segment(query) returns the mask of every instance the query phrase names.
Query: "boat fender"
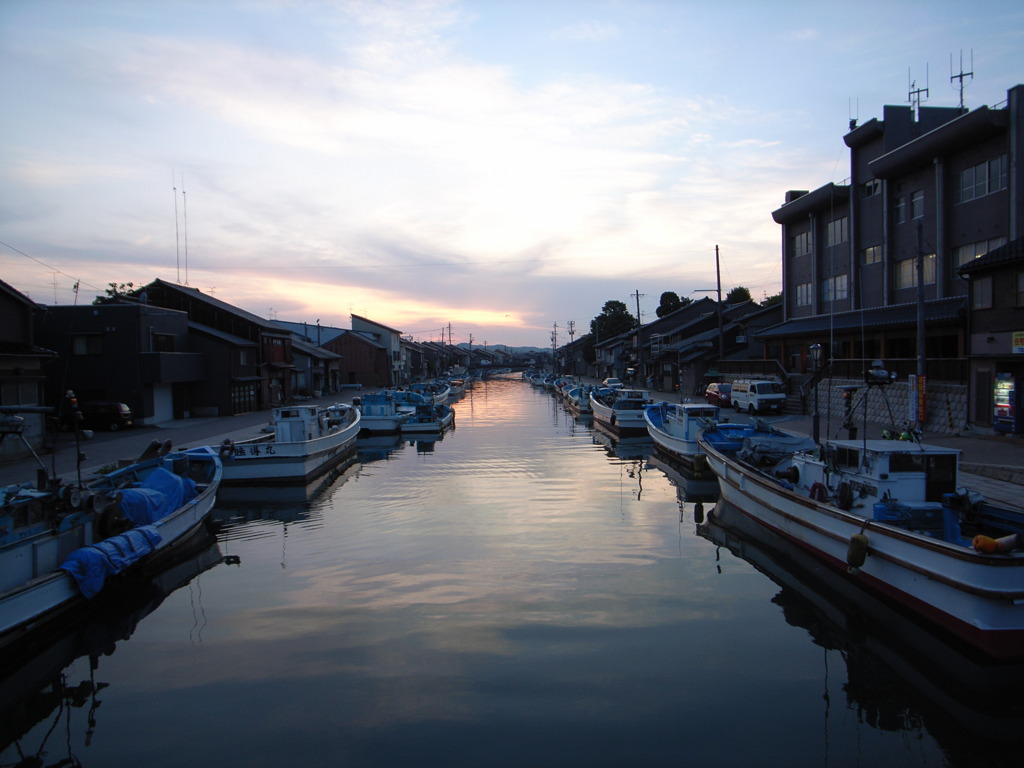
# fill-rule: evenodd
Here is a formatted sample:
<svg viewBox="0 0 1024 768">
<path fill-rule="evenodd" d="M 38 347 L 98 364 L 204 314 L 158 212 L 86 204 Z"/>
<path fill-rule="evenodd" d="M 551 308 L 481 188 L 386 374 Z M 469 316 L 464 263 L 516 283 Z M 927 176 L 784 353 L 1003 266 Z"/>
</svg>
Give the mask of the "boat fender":
<svg viewBox="0 0 1024 768">
<path fill-rule="evenodd" d="M 988 554 L 1003 553 L 1010 552 L 1018 546 L 1019 534 L 1012 534 L 1007 536 L 996 539 L 983 535 L 979 535 L 975 536 L 972 542 L 972 546 L 976 551 Z"/>
<path fill-rule="evenodd" d="M 220 459 L 224 462 L 233 456 L 234 450 L 233 442 L 229 439 L 225 439 L 221 444 L 218 451 Z"/>
<path fill-rule="evenodd" d="M 824 484 L 815 481 L 810 488 L 809 497 L 813 500 L 820 502 L 824 502 L 828 497 L 828 491 Z"/>
<path fill-rule="evenodd" d="M 852 508 L 854 500 L 854 495 L 851 485 L 847 482 L 842 482 L 838 487 L 836 501 L 838 507 L 844 511 Z"/>
<path fill-rule="evenodd" d="M 613 412 L 610 416 L 610 423 L 613 425 L 617 424 L 616 423 L 616 414 Z"/>
<path fill-rule="evenodd" d="M 703 471 L 707 470 L 708 466 L 707 461 L 707 456 L 704 454 L 696 454 L 693 458 L 693 465 L 695 471 Z"/>
<path fill-rule="evenodd" d="M 868 537 L 861 532 L 852 536 L 848 546 L 847 558 L 848 569 L 850 573 L 856 573 L 865 562 L 868 551 Z"/>
</svg>

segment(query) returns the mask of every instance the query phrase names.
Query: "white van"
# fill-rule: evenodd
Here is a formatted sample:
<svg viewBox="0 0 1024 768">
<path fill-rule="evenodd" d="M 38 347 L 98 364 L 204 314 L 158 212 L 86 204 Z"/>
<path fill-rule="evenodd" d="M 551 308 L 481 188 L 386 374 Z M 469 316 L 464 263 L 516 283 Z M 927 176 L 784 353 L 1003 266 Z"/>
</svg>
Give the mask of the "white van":
<svg viewBox="0 0 1024 768">
<path fill-rule="evenodd" d="M 735 380 L 732 385 L 732 403 L 736 409 L 750 413 L 780 413 L 786 400 L 786 395 L 779 382 L 768 380 Z"/>
</svg>

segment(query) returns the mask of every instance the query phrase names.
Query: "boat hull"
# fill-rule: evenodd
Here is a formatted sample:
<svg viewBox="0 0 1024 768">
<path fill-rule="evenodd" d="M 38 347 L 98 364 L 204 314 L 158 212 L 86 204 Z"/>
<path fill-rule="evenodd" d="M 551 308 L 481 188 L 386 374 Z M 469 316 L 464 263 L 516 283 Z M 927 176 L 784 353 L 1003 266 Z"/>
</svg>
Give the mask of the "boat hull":
<svg viewBox="0 0 1024 768">
<path fill-rule="evenodd" d="M 307 441 L 279 442 L 270 437 L 235 443 L 231 457 L 224 462 L 223 481 L 225 485 L 257 485 L 299 483 L 308 482 L 338 467 L 347 459 L 355 457 L 356 439 L 361 428 L 361 416 L 355 412 L 354 420 L 344 428 Z"/>
<path fill-rule="evenodd" d="M 591 393 L 590 400 L 591 409 L 594 421 L 615 435 L 621 438 L 640 437 L 648 436 L 647 428 L 642 407 L 626 410 L 607 405 Z"/>
<path fill-rule="evenodd" d="M 0 594 L 0 647 L 16 641 L 74 607 L 88 602 L 72 577 L 56 567 Z M 189 451 L 194 457 L 199 453 L 209 453 L 205 458 L 216 466 L 212 479 L 201 488 L 197 496 L 152 524 L 159 534 L 159 540 L 144 558 L 131 566 L 123 574 L 159 568 L 183 544 L 195 533 L 200 530 L 213 508 L 222 478 L 220 461 L 211 449 L 202 448 Z"/>
<path fill-rule="evenodd" d="M 960 545 L 876 521 L 794 492 L 702 442 L 710 467 L 719 480 L 720 496 L 759 524 L 791 542 L 861 586 L 897 602 L 996 659 L 1024 657 L 1024 553 L 1002 556 L 985 555 Z M 850 565 L 851 539 L 859 534 L 867 537 L 867 556 L 857 568 Z"/>
</svg>

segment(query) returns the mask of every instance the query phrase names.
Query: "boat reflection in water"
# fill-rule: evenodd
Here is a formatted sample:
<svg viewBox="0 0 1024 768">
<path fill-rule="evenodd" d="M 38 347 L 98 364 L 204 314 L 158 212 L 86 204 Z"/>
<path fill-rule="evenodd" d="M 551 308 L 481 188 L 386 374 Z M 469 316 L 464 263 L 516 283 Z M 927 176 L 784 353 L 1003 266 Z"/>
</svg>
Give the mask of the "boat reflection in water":
<svg viewBox="0 0 1024 768">
<path fill-rule="evenodd" d="M 405 443 L 400 434 L 390 434 L 388 435 L 380 435 L 360 436 L 357 441 L 356 448 L 356 453 L 358 461 L 363 464 L 371 463 L 377 461 L 388 461 L 403 448 Z"/>
<path fill-rule="evenodd" d="M 706 505 L 714 504 L 718 498 L 719 486 L 717 477 L 708 471 L 696 472 L 677 461 L 666 452 L 655 449 L 650 453 L 649 464 L 652 468 L 660 470 L 677 490 L 680 509 L 680 520 L 683 520 L 686 502 L 692 504 L 695 524 L 703 523 Z"/>
<path fill-rule="evenodd" d="M 118 644 L 129 640 L 142 620 L 154 612 L 171 593 L 189 584 L 200 574 L 229 559 L 223 556 L 213 533 L 207 531 L 192 538 L 175 563 L 148 580 L 127 583 L 117 588 L 116 599 L 107 600 L 83 620 L 58 622 L 46 636 L 35 636 L 30 644 L 16 643 L 6 648 L 0 667 L 0 755 L 20 757 L 17 766 L 80 765 L 72 750 L 72 741 L 79 746 L 89 746 L 95 727 L 100 692 L 109 685 L 97 680 L 100 658 L 114 653 Z M 192 632 L 202 632 L 202 610 L 198 607 Z M 69 754 L 64 760 L 54 755 L 65 744 Z M 89 660 L 87 670 L 75 662 L 85 658 Z M 86 678 L 73 683 L 81 674 Z M 81 727 L 82 737 L 74 730 Z"/>
<path fill-rule="evenodd" d="M 838 652 L 846 666 L 847 680 L 844 686 L 848 708 L 856 712 L 860 720 L 882 730 L 911 731 L 915 723 L 930 732 L 956 765 L 1024 766 L 1024 660 L 998 662 L 979 654 L 954 637 L 918 623 L 900 606 L 876 597 L 806 555 L 789 542 L 759 526 L 731 504 L 720 500 L 703 525 L 698 525 L 698 534 L 746 561 L 782 588 L 772 601 L 781 607 L 787 623 L 806 629 L 817 645 Z"/>
</svg>

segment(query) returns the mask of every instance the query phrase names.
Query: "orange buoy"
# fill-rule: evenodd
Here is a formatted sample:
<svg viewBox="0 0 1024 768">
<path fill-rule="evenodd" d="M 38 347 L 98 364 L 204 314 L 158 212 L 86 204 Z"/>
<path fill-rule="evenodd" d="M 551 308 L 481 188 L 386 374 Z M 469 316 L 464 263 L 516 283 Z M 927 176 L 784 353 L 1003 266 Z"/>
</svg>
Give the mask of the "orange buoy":
<svg viewBox="0 0 1024 768">
<path fill-rule="evenodd" d="M 1009 552 L 1016 548 L 1018 543 L 1018 534 L 1012 534 L 1007 536 L 996 539 L 983 535 L 979 535 L 975 536 L 972 542 L 973 548 L 977 551 L 988 554 Z"/>
</svg>

